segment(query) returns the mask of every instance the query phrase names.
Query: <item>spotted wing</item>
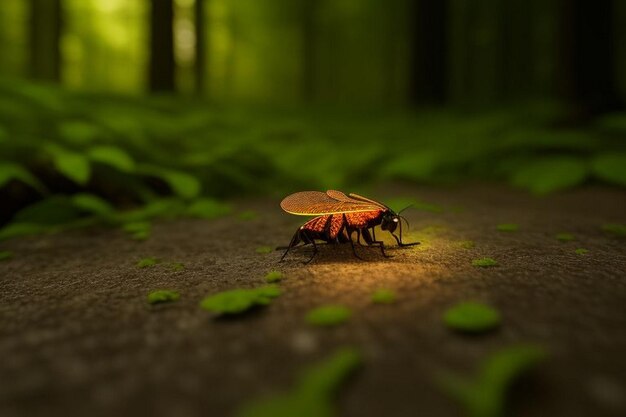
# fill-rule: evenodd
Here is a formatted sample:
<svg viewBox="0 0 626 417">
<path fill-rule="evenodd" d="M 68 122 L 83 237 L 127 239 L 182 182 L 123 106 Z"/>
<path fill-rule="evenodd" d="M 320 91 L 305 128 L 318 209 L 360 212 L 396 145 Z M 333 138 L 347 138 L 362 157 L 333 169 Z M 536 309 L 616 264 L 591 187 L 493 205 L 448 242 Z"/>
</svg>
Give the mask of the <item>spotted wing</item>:
<svg viewBox="0 0 626 417">
<path fill-rule="evenodd" d="M 331 190 L 331 194 L 317 191 L 308 191 L 295 193 L 288 196 L 281 202 L 281 208 L 286 212 L 297 215 L 317 216 L 330 214 L 343 213 L 363 212 L 375 210 L 380 210 L 380 205 L 367 201 L 361 201 L 350 198 L 344 194 L 336 191 Z M 342 198 L 341 200 L 332 197 L 331 195 Z M 346 198 L 341 197 L 340 194 Z"/>
</svg>

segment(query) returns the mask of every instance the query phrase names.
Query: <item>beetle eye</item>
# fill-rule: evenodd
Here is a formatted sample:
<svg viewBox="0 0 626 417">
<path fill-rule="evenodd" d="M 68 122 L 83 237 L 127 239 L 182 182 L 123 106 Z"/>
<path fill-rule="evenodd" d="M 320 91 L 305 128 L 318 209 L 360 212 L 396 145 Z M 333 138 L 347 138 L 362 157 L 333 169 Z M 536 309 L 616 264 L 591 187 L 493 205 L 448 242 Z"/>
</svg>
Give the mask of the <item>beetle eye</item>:
<svg viewBox="0 0 626 417">
<path fill-rule="evenodd" d="M 393 221 L 397 223 L 399 221 L 398 218 L 394 218 Z"/>
</svg>

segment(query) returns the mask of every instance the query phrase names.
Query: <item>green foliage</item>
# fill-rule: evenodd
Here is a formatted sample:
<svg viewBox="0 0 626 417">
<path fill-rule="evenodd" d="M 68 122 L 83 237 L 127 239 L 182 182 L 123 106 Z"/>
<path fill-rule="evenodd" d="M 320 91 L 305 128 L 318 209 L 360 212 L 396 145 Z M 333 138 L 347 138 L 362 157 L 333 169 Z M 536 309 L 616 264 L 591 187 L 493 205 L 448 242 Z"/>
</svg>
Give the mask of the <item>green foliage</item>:
<svg viewBox="0 0 626 417">
<path fill-rule="evenodd" d="M 569 233 L 558 233 L 555 237 L 558 241 L 565 242 L 567 242 L 575 240 L 575 236 L 573 234 Z"/>
<path fill-rule="evenodd" d="M 187 173 L 152 165 L 141 165 L 138 169 L 140 173 L 158 178 L 166 182 L 173 192 L 180 197 L 186 199 L 193 199 L 199 195 L 202 187 L 200 181 L 195 177 Z"/>
<path fill-rule="evenodd" d="M 159 260 L 153 257 L 149 257 L 147 258 L 142 259 L 137 263 L 137 267 L 142 268 L 146 268 L 156 266 L 158 262 L 159 264 Z"/>
<path fill-rule="evenodd" d="M 361 355 L 353 348 L 343 348 L 335 352 L 331 357 L 324 360 L 304 371 L 297 380 L 293 388 L 283 394 L 254 401 L 241 407 L 235 416 L 242 417 L 334 417 L 336 413 L 333 401 L 340 387 L 347 379 L 362 363 Z"/>
<path fill-rule="evenodd" d="M 105 200 L 95 195 L 86 193 L 80 193 L 72 196 L 71 199 L 73 206 L 82 211 L 88 213 L 104 217 L 112 216 L 115 211 L 115 209 Z"/>
<path fill-rule="evenodd" d="M 191 203 L 187 209 L 186 214 L 192 217 L 197 217 L 207 219 L 211 219 L 223 216 L 231 212 L 231 206 L 213 199 L 205 198 L 201 198 Z"/>
<path fill-rule="evenodd" d="M 117 147 L 111 146 L 96 146 L 88 150 L 87 155 L 92 161 L 101 163 L 115 168 L 122 172 L 130 173 L 135 171 L 135 162 L 125 151 Z"/>
<path fill-rule="evenodd" d="M 497 225 L 497 230 L 503 232 L 514 232 L 519 230 L 519 225 L 510 223 L 508 224 L 501 224 Z"/>
<path fill-rule="evenodd" d="M 59 172 L 68 178 L 81 185 L 85 185 L 88 181 L 91 175 L 91 166 L 89 161 L 86 157 L 79 153 L 75 152 L 54 145 L 47 148 L 52 158 L 55 166 Z"/>
<path fill-rule="evenodd" d="M 265 281 L 269 283 L 273 283 L 281 281 L 284 279 L 284 275 L 282 272 L 278 271 L 269 271 L 265 276 Z"/>
<path fill-rule="evenodd" d="M 170 290 L 156 290 L 149 293 L 147 297 L 148 303 L 153 305 L 156 304 L 166 303 L 176 301 L 180 299 L 180 295 L 178 292 Z"/>
<path fill-rule="evenodd" d="M 282 292 L 276 285 L 268 285 L 254 289 L 238 289 L 221 292 L 210 296 L 203 299 L 200 305 L 203 309 L 210 311 L 217 314 L 228 315 L 233 315 L 242 313 L 249 310 L 254 307 L 269 305 L 272 298 L 278 297 Z"/>
<path fill-rule="evenodd" d="M 501 320 L 500 315 L 497 310 L 487 305 L 474 302 L 462 302 L 452 307 L 446 311 L 443 318 L 446 325 L 455 330 L 471 333 L 479 333 L 491 330 L 498 326 Z"/>
<path fill-rule="evenodd" d="M 610 234 L 617 237 L 626 237 L 626 225 L 622 224 L 606 224 L 602 226 L 602 230 L 608 234 Z"/>
<path fill-rule="evenodd" d="M 592 161 L 592 170 L 594 175 L 599 179 L 622 186 L 626 186 L 626 153 L 617 154 L 613 153 L 608 153 L 595 156 Z"/>
<path fill-rule="evenodd" d="M 151 224 L 148 222 L 130 222 L 132 223 L 127 223 L 122 226 L 123 230 L 131 235 L 132 239 L 137 240 L 146 240 L 150 236 L 151 230 Z"/>
<path fill-rule="evenodd" d="M 343 323 L 349 319 L 352 314 L 350 309 L 344 306 L 338 305 L 324 305 L 316 308 L 308 312 L 306 316 L 306 321 L 310 324 L 318 326 L 335 326 Z"/>
<path fill-rule="evenodd" d="M 444 374 L 439 377 L 439 384 L 448 394 L 459 402 L 465 408 L 467 417 L 500 417 L 504 415 L 507 392 L 515 380 L 523 374 L 528 372 L 547 356 L 542 348 L 532 345 L 520 345 L 503 349 L 492 354 L 481 363 L 475 375 L 469 378 L 453 374 Z"/>
<path fill-rule="evenodd" d="M 396 300 L 396 295 L 394 291 L 389 289 L 378 289 L 372 294 L 371 299 L 372 302 L 378 304 L 393 304 Z"/>
<path fill-rule="evenodd" d="M 581 248 L 577 248 L 575 251 L 576 254 L 580 255 L 584 255 L 588 254 L 589 251 L 587 249 Z"/>
<path fill-rule="evenodd" d="M 544 195 L 555 191 L 573 187 L 582 183 L 587 177 L 588 173 L 588 169 L 584 161 L 577 158 L 569 157 L 554 157 L 534 161 L 522 166 L 512 176 L 511 181 L 514 185 L 525 188 L 538 195 Z"/>
<path fill-rule="evenodd" d="M 13 253 L 9 251 L 0 251 L 0 261 L 3 261 L 11 259 L 13 257 Z"/>
<path fill-rule="evenodd" d="M 38 190 L 43 190 L 44 187 L 39 180 L 30 173 L 30 172 L 20 165 L 15 163 L 0 161 L 0 189 L 12 180 L 17 180 L 29 185 Z"/>
<path fill-rule="evenodd" d="M 472 265 L 478 267 L 490 267 L 497 266 L 498 262 L 495 260 L 491 258 L 485 257 L 487 258 L 476 259 L 472 261 Z"/>
<path fill-rule="evenodd" d="M 238 218 L 245 221 L 256 220 L 254 219 L 258 218 L 258 213 L 252 210 L 247 210 L 238 214 Z"/>
</svg>

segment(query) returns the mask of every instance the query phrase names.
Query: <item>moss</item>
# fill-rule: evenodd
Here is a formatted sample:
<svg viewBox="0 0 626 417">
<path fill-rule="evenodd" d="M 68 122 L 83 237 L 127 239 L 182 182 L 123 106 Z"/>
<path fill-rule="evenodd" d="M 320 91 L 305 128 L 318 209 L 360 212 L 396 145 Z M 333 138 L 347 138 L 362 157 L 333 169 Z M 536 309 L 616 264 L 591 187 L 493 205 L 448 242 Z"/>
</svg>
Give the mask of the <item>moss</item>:
<svg viewBox="0 0 626 417">
<path fill-rule="evenodd" d="M 142 268 L 152 267 L 156 265 L 159 261 L 155 258 L 153 257 L 150 257 L 142 259 L 137 263 L 137 267 Z"/>
<path fill-rule="evenodd" d="M 503 232 L 514 232 L 519 230 L 519 225 L 511 223 L 506 223 L 508 224 L 501 224 L 497 225 L 497 230 Z"/>
<path fill-rule="evenodd" d="M 466 249 L 471 249 L 475 247 L 475 242 L 471 240 L 464 240 L 462 241 L 458 241 L 457 244 L 460 247 Z"/>
<path fill-rule="evenodd" d="M 173 262 L 169 265 L 172 270 L 177 272 L 182 271 L 185 269 L 185 265 L 183 263 L 179 262 Z"/>
<path fill-rule="evenodd" d="M 234 416 L 238 417 L 331 417 L 337 414 L 333 402 L 340 387 L 357 369 L 362 363 L 361 355 L 353 348 L 344 348 L 337 351 L 330 357 L 305 370 L 300 376 L 292 389 L 282 394 L 253 401 L 241 407 Z"/>
<path fill-rule="evenodd" d="M 180 298 L 180 294 L 178 292 L 170 290 L 156 290 L 148 293 L 147 299 L 149 304 L 157 304 L 171 302 L 176 301 Z"/>
<path fill-rule="evenodd" d="M 148 222 L 132 222 L 123 225 L 122 227 L 125 232 L 129 233 L 132 239 L 137 240 L 145 240 L 150 237 L 151 231 L 151 224 Z"/>
<path fill-rule="evenodd" d="M 441 388 L 462 405 L 466 411 L 466 415 L 473 417 L 498 417 L 503 415 L 506 407 L 506 395 L 509 389 L 518 378 L 529 371 L 547 356 L 545 352 L 541 347 L 531 345 L 519 345 L 506 348 L 496 352 L 484 360 L 473 377 L 467 377 L 449 373 L 439 375 L 438 381 Z"/>
<path fill-rule="evenodd" d="M 265 277 L 265 281 L 269 283 L 274 283 L 283 280 L 284 276 L 282 272 L 278 271 L 271 271 L 267 273 Z"/>
<path fill-rule="evenodd" d="M 602 226 L 602 230 L 606 233 L 619 237 L 626 237 L 626 225 L 620 224 L 606 224 Z"/>
<path fill-rule="evenodd" d="M 272 252 L 274 252 L 273 251 L 272 247 L 268 246 L 260 246 L 255 249 L 256 253 L 263 254 L 268 254 Z"/>
<path fill-rule="evenodd" d="M 378 289 L 372 294 L 371 299 L 372 303 L 383 304 L 389 304 L 394 303 L 396 299 L 396 295 L 394 291 L 389 289 Z"/>
<path fill-rule="evenodd" d="M 492 267 L 498 265 L 497 261 L 491 258 L 485 257 L 487 258 L 476 259 L 472 261 L 472 265 L 478 267 Z"/>
<path fill-rule="evenodd" d="M 242 313 L 255 307 L 269 305 L 272 299 L 281 295 L 281 291 L 276 285 L 269 285 L 254 289 L 238 289 L 221 292 L 207 297 L 201 301 L 200 306 L 204 309 L 217 314 L 226 315 L 233 315 Z"/>
<path fill-rule="evenodd" d="M 321 326 L 335 326 L 343 323 L 349 319 L 352 313 L 350 309 L 341 305 L 325 305 L 311 310 L 306 316 L 306 321 L 310 324 Z"/>
<path fill-rule="evenodd" d="M 0 251 L 0 261 L 8 260 L 12 258 L 13 257 L 13 253 L 9 251 Z"/>
<path fill-rule="evenodd" d="M 580 255 L 584 255 L 588 254 L 589 251 L 587 249 L 581 248 L 577 248 L 575 251 L 576 254 Z"/>
<path fill-rule="evenodd" d="M 463 302 L 452 307 L 445 312 L 443 319 L 447 326 L 455 330 L 472 333 L 479 333 L 494 329 L 499 325 L 501 320 L 500 315 L 497 310 L 487 305 L 474 302 Z"/>
<path fill-rule="evenodd" d="M 563 242 L 567 242 L 575 240 L 575 238 L 573 234 L 567 233 L 558 233 L 555 237 L 557 240 Z"/>
</svg>

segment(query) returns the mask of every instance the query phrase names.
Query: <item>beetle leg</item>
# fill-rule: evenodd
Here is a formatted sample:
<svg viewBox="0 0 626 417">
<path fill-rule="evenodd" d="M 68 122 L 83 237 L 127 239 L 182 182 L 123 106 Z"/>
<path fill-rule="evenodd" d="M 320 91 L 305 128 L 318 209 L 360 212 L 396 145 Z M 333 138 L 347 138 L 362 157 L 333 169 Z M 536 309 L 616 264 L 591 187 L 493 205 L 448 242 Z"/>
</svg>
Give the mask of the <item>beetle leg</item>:
<svg viewBox="0 0 626 417">
<path fill-rule="evenodd" d="M 352 233 L 355 232 L 355 229 L 350 228 L 348 225 L 347 219 L 345 215 L 345 213 L 343 216 L 344 224 L 343 228 L 346 232 L 348 236 L 348 239 L 355 257 L 361 260 L 363 260 L 363 258 L 359 256 L 356 252 L 354 242 L 352 239 Z M 360 238 L 360 234 L 359 229 L 356 229 L 357 234 L 357 238 Z"/>
<path fill-rule="evenodd" d="M 315 243 L 314 239 L 310 238 L 309 237 L 305 235 L 304 237 L 306 237 L 313 246 L 314 250 L 313 253 L 308 261 L 302 263 L 304 264 L 308 264 L 314 259 L 318 252 L 317 244 Z"/>
<path fill-rule="evenodd" d="M 382 255 L 387 258 L 393 257 L 391 256 L 386 254 L 384 250 L 384 242 L 374 240 L 370 234 L 368 229 L 363 229 L 363 235 L 364 239 L 368 245 L 377 245 L 380 247 Z"/>
<path fill-rule="evenodd" d="M 400 238 L 394 234 L 392 232 L 391 234 L 395 239 L 400 247 L 407 247 L 417 245 L 421 244 L 419 243 L 421 242 L 416 242 L 406 243 L 402 242 Z"/>
<path fill-rule="evenodd" d="M 287 247 L 280 260 L 282 262 L 289 251 L 296 246 L 301 242 L 301 229 L 298 229 L 292 238 L 292 239 L 290 243 Z M 275 248 L 278 250 L 282 249 L 280 246 L 279 248 Z"/>
</svg>

